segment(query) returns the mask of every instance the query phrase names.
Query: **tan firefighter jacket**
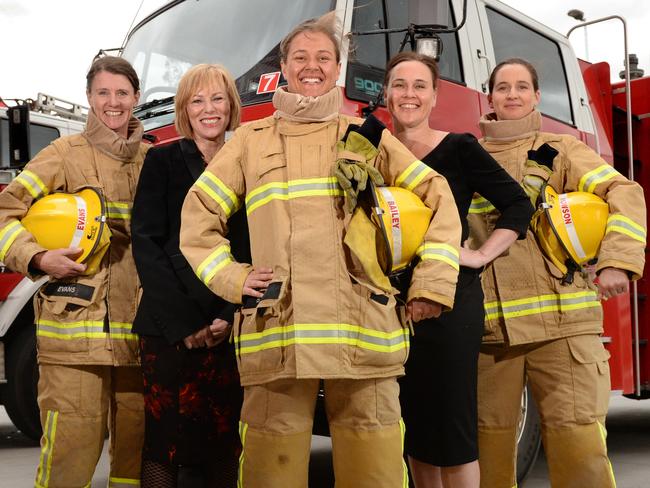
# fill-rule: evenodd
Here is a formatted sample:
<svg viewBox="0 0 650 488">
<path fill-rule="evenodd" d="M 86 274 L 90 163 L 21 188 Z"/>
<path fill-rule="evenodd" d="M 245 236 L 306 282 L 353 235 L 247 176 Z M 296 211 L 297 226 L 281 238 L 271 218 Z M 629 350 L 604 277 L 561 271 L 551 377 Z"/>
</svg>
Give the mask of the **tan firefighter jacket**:
<svg viewBox="0 0 650 488">
<path fill-rule="evenodd" d="M 281 378 L 359 378 L 401 375 L 408 351 L 409 331 L 398 321 L 395 297 L 352 278 L 360 272 L 342 243 L 350 216 L 343 209 L 343 193 L 333 174 L 336 159 L 335 146 L 351 123 L 361 124 L 361 120 L 337 114 L 338 104 L 331 120 L 310 123 L 271 117 L 241 127 L 218 154 L 188 194 L 182 211 L 181 249 L 199 277 L 217 294 L 234 303 L 242 303 L 242 286 L 252 266 L 233 261 L 226 235 L 226 220 L 242 204 L 246 206 L 250 231 L 253 266 L 273 268 L 273 281 L 261 301 L 245 300 L 240 317 L 235 319 L 234 336 L 242 385 L 259 384 Z M 446 180 L 414 157 L 388 130 L 384 130 L 375 164 L 388 185 L 405 187 L 415 192 L 435 212 L 419 254 L 422 259 L 415 271 L 408 297 L 426 297 L 447 307 L 452 307 L 458 268 L 458 251 L 461 229 L 454 201 Z M 277 93 L 273 103 L 278 108 Z"/>
<path fill-rule="evenodd" d="M 643 273 L 646 233 L 646 213 L 642 188 L 636 183 L 625 178 L 591 149 L 570 135 L 539 132 L 542 117 L 536 111 L 524 119 L 515 121 L 496 121 L 489 116 L 481 121 L 482 146 L 520 183 L 527 173 L 536 169 L 525 165 L 528 151 L 547 143 L 559 152 L 553 162 L 553 171 L 547 181 L 558 193 L 584 191 L 596 194 L 609 204 L 610 212 L 605 236 L 600 249 L 596 271 L 612 266 L 627 271 L 632 279 L 638 279 Z M 482 282 L 485 295 L 486 335 L 483 342 L 502 342 L 506 340 L 512 345 L 590 333 L 602 334 L 602 312 L 595 288 L 588 278 L 576 272 L 573 285 L 561 285 L 560 278 L 564 275 L 542 253 L 530 228 L 526 239 L 515 242 L 506 254 L 496 259 L 483 273 Z M 474 199 L 470 213 L 470 227 L 472 231 L 472 248 L 479 246 L 493 229 L 498 213 L 489 203 L 480 197 Z"/>
<path fill-rule="evenodd" d="M 138 178 L 148 146 L 141 143 L 142 125 L 134 117 L 129 123 L 129 140 L 123 139 L 97 119 L 91 111 L 84 134 L 60 138 L 38 153 L 19 175 L 0 195 L 0 258 L 10 269 L 34 277 L 39 272 L 29 266 L 32 256 L 44 250 L 19 222 L 35 200 L 50 193 L 57 192 L 73 193 L 87 186 L 100 188 L 106 199 L 108 216 L 107 222 L 112 234 L 109 250 L 104 256 L 98 272 L 93 275 L 59 280 L 52 278 L 41 288 L 35 297 L 34 304 L 37 333 L 38 358 L 41 363 L 76 364 L 134 365 L 138 363 L 137 336 L 131 333 L 132 322 L 136 312 L 139 289 L 139 283 L 131 252 L 130 229 L 130 212 Z"/>
</svg>

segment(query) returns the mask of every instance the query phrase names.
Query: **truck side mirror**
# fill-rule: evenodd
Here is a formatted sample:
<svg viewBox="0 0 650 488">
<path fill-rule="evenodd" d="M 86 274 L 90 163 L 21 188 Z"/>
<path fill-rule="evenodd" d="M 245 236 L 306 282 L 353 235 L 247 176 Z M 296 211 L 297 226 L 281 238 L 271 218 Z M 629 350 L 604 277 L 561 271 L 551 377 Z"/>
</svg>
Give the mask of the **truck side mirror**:
<svg viewBox="0 0 650 488">
<path fill-rule="evenodd" d="M 10 166 L 24 166 L 30 159 L 30 133 L 29 108 L 26 104 L 23 104 L 7 108 L 7 113 L 9 125 L 9 140 Z"/>
</svg>

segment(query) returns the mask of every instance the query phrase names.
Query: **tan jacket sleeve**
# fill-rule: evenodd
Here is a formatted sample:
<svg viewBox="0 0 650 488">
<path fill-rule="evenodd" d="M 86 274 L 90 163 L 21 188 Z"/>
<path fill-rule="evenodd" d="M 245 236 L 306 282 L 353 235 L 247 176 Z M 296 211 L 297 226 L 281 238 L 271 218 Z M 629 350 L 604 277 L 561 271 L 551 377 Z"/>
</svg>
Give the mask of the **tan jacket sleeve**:
<svg viewBox="0 0 650 488">
<path fill-rule="evenodd" d="M 639 279 L 643 273 L 646 239 L 646 210 L 643 190 L 639 184 L 624 177 L 590 148 L 574 138 L 565 137 L 567 166 L 564 191 L 583 191 L 592 193 L 604 199 L 609 204 L 609 215 L 605 236 L 602 242 L 598 258 L 597 272 L 609 266 L 628 271 L 632 279 Z"/>
<path fill-rule="evenodd" d="M 408 294 L 409 301 L 415 298 L 427 298 L 448 308 L 453 306 L 459 267 L 459 250 L 462 228 L 454 198 L 447 182 L 444 177 L 416 158 L 388 130 L 384 130 L 381 140 L 376 165 L 389 186 L 399 186 L 414 192 L 433 210 L 433 216 L 423 242 L 418 251 L 420 261 L 415 268 Z"/>
<path fill-rule="evenodd" d="M 244 127 L 237 130 L 233 136 L 218 153 L 188 192 L 183 205 L 181 217 L 180 248 L 197 275 L 213 292 L 232 303 L 242 303 L 242 289 L 246 278 L 252 269 L 251 265 L 236 262 L 231 253 L 229 240 L 224 237 L 227 233 L 227 220 L 243 203 L 242 198 L 245 193 L 244 177 L 241 164 L 246 138 L 244 132 L 248 129 Z"/>
<path fill-rule="evenodd" d="M 30 274 L 29 264 L 34 255 L 47 250 L 36 242 L 35 238 L 22 226 L 21 221 L 33 203 L 40 198 L 64 187 L 65 179 L 63 167 L 63 157 L 54 142 L 42 150 L 26 165 L 24 169 L 0 194 L 0 260 L 10 269 L 25 275 L 34 277 Z"/>
</svg>

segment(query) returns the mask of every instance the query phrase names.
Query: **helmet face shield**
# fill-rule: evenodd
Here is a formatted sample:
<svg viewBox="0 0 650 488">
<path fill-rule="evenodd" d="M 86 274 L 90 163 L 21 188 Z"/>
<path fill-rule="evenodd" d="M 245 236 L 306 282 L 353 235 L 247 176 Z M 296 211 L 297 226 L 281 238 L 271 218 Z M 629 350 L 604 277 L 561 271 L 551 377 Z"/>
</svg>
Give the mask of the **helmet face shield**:
<svg viewBox="0 0 650 488">
<path fill-rule="evenodd" d="M 585 192 L 572 192 L 559 194 L 549 185 L 545 184 L 540 193 L 542 212 L 538 213 L 537 219 L 533 226 L 540 246 L 547 257 L 559 268 L 562 273 L 567 273 L 569 267 L 579 269 L 584 265 L 592 261 L 597 257 L 601 242 L 604 236 L 609 212 L 608 204 L 599 197 L 593 194 Z"/>
<path fill-rule="evenodd" d="M 106 222 L 106 206 L 103 196 L 99 190 L 90 187 L 73 194 L 61 193 L 53 193 L 42 198 L 33 204 L 22 220 L 22 224 L 34 237 L 39 244 L 49 250 L 74 247 L 82 249 L 82 254 L 75 260 L 80 263 L 87 263 L 91 256 L 96 265 L 88 268 L 85 274 L 91 274 L 97 271 L 101 258 L 108 248 L 111 234 Z"/>
</svg>

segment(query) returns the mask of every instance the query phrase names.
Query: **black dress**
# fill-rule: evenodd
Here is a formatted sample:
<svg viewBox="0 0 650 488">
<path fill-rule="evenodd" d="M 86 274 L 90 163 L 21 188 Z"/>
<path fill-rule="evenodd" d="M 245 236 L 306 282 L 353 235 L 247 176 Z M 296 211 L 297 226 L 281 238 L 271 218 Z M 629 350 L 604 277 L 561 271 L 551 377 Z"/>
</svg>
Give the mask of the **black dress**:
<svg viewBox="0 0 650 488">
<path fill-rule="evenodd" d="M 484 323 L 483 295 L 480 280 L 480 271 L 461 266 L 453 310 L 444 313 L 437 319 L 430 319 L 417 323 L 406 368 L 406 375 L 400 379 L 402 412 L 406 427 L 405 448 L 407 454 L 417 460 L 438 466 L 453 466 L 478 460 L 477 437 L 477 363 Z M 533 210 L 528 198 L 521 187 L 479 144 L 472 134 L 457 134 L 449 133 L 422 161 L 447 179 L 455 199 L 462 225 L 462 243 L 469 235 L 467 216 L 475 192 L 489 200 L 501 213 L 495 227 L 511 229 L 524 238 Z"/>
<path fill-rule="evenodd" d="M 133 252 L 143 291 L 133 329 L 141 338 L 141 358 L 144 382 L 145 408 L 145 440 L 142 459 L 172 466 L 214 464 L 216 459 L 235 469 L 241 449 L 238 433 L 238 425 L 242 395 L 233 347 L 227 340 L 212 349 L 202 348 L 188 350 L 183 343 L 184 338 L 211 323 L 217 317 L 231 322 L 235 306 L 217 297 L 197 278 L 179 249 L 180 214 L 185 195 L 204 168 L 202 157 L 193 141 L 184 139 L 169 145 L 151 149 L 146 156 L 135 197 L 132 216 Z M 241 262 L 250 262 L 250 249 L 245 214 L 242 209 L 229 220 L 232 253 Z"/>
</svg>

